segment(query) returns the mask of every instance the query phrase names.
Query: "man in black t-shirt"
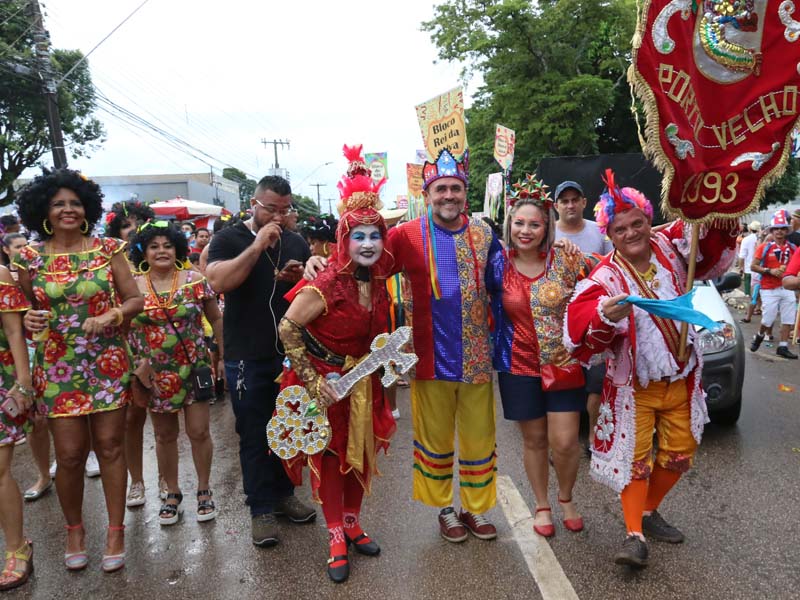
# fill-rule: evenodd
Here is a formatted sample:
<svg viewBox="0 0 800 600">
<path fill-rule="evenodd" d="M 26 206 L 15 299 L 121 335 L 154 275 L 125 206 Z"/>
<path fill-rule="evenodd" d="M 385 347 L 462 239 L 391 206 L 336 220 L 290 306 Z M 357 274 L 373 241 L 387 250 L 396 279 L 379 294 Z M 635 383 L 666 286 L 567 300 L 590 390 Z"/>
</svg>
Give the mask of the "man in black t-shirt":
<svg viewBox="0 0 800 600">
<path fill-rule="evenodd" d="M 287 181 L 279 177 L 267 176 L 260 181 L 251 200 L 252 218 L 222 230 L 212 238 L 208 254 L 207 277 L 214 291 L 224 294 L 223 332 L 225 353 L 225 369 L 240 442 L 240 457 L 246 501 L 251 511 L 253 544 L 270 547 L 278 542 L 277 516 L 286 516 L 294 523 L 311 522 L 316 516 L 315 510 L 295 499 L 294 490 L 279 458 L 267 448 L 266 426 L 274 411 L 279 387 L 275 380 L 281 372 L 284 355 L 276 327 L 289 306 L 284 296 L 301 277 L 303 265 L 310 255 L 309 247 L 299 234 L 282 230 L 282 223 L 291 206 L 291 189 Z"/>
</svg>

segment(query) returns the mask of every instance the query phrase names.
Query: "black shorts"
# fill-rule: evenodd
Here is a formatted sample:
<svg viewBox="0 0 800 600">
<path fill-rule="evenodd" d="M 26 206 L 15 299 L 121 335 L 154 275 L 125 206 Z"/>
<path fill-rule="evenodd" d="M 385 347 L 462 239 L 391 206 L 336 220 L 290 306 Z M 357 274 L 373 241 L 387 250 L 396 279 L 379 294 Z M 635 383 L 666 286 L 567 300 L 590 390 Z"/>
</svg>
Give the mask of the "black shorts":
<svg viewBox="0 0 800 600">
<path fill-rule="evenodd" d="M 606 364 L 604 362 L 598 365 L 595 365 L 589 368 L 584 368 L 585 383 L 585 390 L 587 394 L 602 394 L 603 384 L 606 372 Z"/>
<path fill-rule="evenodd" d="M 522 421 L 536 419 L 544 416 L 549 412 L 579 412 L 585 408 L 586 400 L 586 391 L 582 388 L 550 392 L 542 391 L 540 377 L 516 375 L 508 373 L 498 372 L 498 380 L 505 420 Z"/>
</svg>

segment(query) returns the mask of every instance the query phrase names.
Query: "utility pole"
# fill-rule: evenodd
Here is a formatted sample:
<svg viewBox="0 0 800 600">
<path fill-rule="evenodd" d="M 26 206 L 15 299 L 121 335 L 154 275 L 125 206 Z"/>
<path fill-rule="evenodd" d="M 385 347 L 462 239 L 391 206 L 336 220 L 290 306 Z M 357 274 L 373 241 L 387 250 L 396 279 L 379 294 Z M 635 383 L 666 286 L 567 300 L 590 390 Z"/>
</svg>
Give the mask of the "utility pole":
<svg viewBox="0 0 800 600">
<path fill-rule="evenodd" d="M 270 144 L 274 146 L 274 153 L 275 161 L 274 168 L 275 170 L 279 169 L 278 153 L 277 148 L 279 145 L 282 146 L 290 147 L 290 142 L 288 139 L 284 141 L 282 140 L 267 140 L 262 138 L 261 142 L 265 148 Z"/>
<path fill-rule="evenodd" d="M 38 0 L 29 0 L 26 11 L 31 20 L 35 45 L 35 52 L 38 74 L 42 81 L 46 115 L 50 136 L 54 165 L 56 169 L 67 168 L 67 160 L 65 151 L 59 110 L 57 100 L 57 89 L 50 59 L 50 44 L 49 35 L 44 27 L 41 11 Z"/>
<path fill-rule="evenodd" d="M 312 186 L 317 188 L 317 198 L 318 210 L 321 212 L 320 188 L 320 187 L 324 187 L 327 185 L 325 184 L 320 183 L 316 183 L 314 184 L 309 184 Z"/>
</svg>

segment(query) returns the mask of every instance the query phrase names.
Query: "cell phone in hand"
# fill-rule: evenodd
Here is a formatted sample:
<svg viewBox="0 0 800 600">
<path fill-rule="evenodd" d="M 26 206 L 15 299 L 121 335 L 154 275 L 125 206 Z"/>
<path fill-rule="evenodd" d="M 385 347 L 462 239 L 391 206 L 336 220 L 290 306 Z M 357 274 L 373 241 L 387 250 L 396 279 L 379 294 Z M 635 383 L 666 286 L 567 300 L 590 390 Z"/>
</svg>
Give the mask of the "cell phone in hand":
<svg viewBox="0 0 800 600">
<path fill-rule="evenodd" d="M 1 410 L 8 416 L 13 419 L 17 418 L 20 413 L 19 407 L 13 397 L 7 396 L 5 400 L 0 406 L 0 410 Z"/>
</svg>

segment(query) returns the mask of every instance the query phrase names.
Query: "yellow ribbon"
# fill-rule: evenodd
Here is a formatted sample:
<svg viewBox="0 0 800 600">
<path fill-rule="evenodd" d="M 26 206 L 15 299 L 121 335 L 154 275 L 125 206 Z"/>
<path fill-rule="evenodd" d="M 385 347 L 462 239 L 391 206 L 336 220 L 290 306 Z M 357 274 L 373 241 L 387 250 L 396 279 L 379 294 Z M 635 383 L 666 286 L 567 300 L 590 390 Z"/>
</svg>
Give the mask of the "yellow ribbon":
<svg viewBox="0 0 800 600">
<path fill-rule="evenodd" d="M 367 376 L 358 381 L 352 389 L 350 396 L 350 411 L 346 460 L 349 465 L 363 474 L 367 465 L 369 473 L 374 472 L 375 455 L 372 416 L 372 376 Z M 346 357 L 343 371 L 348 371 L 368 357 L 369 353 L 358 360 L 351 356 Z M 366 464 L 364 459 L 366 454 Z"/>
</svg>

